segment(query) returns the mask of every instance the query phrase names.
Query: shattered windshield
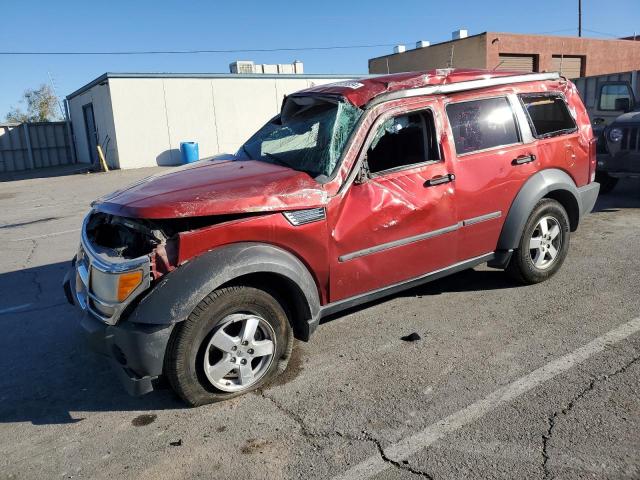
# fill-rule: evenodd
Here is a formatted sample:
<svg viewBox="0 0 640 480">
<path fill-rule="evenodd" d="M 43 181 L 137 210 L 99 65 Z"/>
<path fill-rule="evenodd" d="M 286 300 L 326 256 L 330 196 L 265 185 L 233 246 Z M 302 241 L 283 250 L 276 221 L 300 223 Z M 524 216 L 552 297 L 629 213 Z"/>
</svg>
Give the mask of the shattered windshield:
<svg viewBox="0 0 640 480">
<path fill-rule="evenodd" d="M 251 159 L 280 165 L 308 173 L 315 178 L 324 176 L 330 177 L 336 167 L 344 148 L 362 113 L 360 109 L 346 102 L 332 98 L 301 96 L 302 97 L 287 97 L 280 114 L 267 123 L 242 146 L 237 153 L 238 159 Z"/>
</svg>

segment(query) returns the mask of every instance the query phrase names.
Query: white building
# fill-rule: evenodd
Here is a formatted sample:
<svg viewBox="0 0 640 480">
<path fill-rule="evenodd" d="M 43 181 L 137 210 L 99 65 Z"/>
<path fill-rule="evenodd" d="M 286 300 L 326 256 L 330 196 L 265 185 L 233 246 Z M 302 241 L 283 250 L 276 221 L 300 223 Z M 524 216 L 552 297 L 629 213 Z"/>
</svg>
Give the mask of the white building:
<svg viewBox="0 0 640 480">
<path fill-rule="evenodd" d="M 243 74 L 149 74 L 106 73 L 66 97 L 72 126 L 77 159 L 83 163 L 97 163 L 96 144 L 102 145 L 109 166 L 113 168 L 133 168 L 162 165 L 176 165 L 180 163 L 180 141 L 198 141 L 200 158 L 222 153 L 232 153 L 262 125 L 278 112 L 285 95 L 316 85 L 354 78 L 359 75 Z"/>
</svg>

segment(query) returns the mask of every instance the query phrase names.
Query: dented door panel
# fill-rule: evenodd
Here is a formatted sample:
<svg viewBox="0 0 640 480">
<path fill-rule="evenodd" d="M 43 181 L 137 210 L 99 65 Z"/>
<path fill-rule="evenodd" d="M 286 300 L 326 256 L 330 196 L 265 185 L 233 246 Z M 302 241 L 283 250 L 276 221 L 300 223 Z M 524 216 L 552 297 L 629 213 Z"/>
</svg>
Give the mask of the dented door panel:
<svg viewBox="0 0 640 480">
<path fill-rule="evenodd" d="M 435 176 L 448 174 L 447 167 L 442 162 L 384 177 L 372 179 L 360 185 L 353 185 L 343 199 L 329 203 L 328 217 L 331 240 L 331 302 L 406 280 L 443 267 L 453 262 L 457 235 L 453 184 L 449 183 L 425 188 L 425 182 Z"/>
</svg>

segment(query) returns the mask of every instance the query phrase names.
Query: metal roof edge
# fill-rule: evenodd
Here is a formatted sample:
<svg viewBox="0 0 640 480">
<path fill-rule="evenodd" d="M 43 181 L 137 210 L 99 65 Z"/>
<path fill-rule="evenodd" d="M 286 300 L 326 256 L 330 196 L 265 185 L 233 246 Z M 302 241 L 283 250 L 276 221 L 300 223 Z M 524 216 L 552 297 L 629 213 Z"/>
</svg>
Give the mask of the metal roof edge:
<svg viewBox="0 0 640 480">
<path fill-rule="evenodd" d="M 234 79 L 337 79 L 345 79 L 364 78 L 376 75 L 366 74 L 243 74 L 221 73 L 144 73 L 122 72 L 106 72 L 73 92 L 65 97 L 69 100 L 85 92 L 95 86 L 109 79 L 124 79 L 128 78 L 135 79 L 178 78 L 186 79 L 191 78 Z"/>
<path fill-rule="evenodd" d="M 559 80 L 561 77 L 558 72 L 547 72 L 545 73 L 528 73 L 473 80 L 421 87 L 401 90 L 385 93 L 373 98 L 366 106 L 367 109 L 388 101 L 419 96 L 443 94 L 472 90 L 515 83 L 523 83 L 537 81 Z"/>
</svg>

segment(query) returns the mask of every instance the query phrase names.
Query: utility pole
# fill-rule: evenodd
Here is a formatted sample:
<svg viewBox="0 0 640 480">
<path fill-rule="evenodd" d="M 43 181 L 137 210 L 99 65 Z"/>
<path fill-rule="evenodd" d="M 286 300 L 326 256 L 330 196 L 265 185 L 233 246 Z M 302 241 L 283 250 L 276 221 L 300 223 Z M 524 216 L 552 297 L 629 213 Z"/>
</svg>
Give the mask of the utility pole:
<svg viewBox="0 0 640 480">
<path fill-rule="evenodd" d="M 578 0 L 578 37 L 582 37 L 582 0 Z"/>
</svg>

